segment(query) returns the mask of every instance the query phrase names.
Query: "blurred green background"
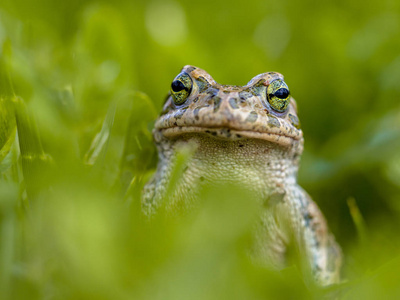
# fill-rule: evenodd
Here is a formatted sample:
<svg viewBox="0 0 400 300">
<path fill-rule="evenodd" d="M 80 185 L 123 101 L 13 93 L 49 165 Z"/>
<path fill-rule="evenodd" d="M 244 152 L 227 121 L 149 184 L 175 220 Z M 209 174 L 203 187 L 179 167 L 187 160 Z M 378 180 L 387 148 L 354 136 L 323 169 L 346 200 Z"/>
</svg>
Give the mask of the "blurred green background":
<svg viewBox="0 0 400 300">
<path fill-rule="evenodd" d="M 398 298 L 400 277 L 400 4 L 398 0 L 369 1 L 177 1 L 99 1 L 1 0 L 0 8 L 0 299 L 211 299 L 320 298 L 331 293 L 341 298 Z M 206 70 L 220 83 L 243 85 L 260 72 L 275 71 L 283 73 L 297 104 L 306 142 L 298 180 L 320 206 L 344 252 L 343 285 L 326 290 L 313 287 L 295 266 L 277 273 L 261 269 L 250 262 L 246 254 L 251 234 L 254 208 L 245 201 L 242 193 L 226 189 L 206 191 L 203 209 L 179 220 L 157 219 L 151 224 L 144 222 L 139 212 L 140 190 L 155 168 L 156 154 L 151 135 L 151 129 L 172 81 L 182 66 L 190 63 Z"/>
</svg>

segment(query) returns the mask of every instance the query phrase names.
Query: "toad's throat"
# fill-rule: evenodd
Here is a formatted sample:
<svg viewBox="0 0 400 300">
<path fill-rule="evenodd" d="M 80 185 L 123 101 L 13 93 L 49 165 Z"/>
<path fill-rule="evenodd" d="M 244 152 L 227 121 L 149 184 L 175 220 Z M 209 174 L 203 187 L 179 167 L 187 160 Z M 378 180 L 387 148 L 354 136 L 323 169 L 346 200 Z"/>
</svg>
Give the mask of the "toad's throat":
<svg viewBox="0 0 400 300">
<path fill-rule="evenodd" d="M 184 126 L 182 127 L 172 127 L 168 128 L 160 129 L 160 131 L 164 136 L 168 138 L 172 138 L 178 136 L 182 134 L 195 133 L 200 133 L 207 134 L 216 138 L 220 138 L 233 140 L 244 139 L 242 138 L 251 139 L 256 139 L 263 140 L 278 144 L 287 147 L 293 146 L 294 144 L 298 144 L 302 139 L 302 135 L 296 136 L 285 135 L 281 133 L 263 132 L 252 131 L 246 130 L 241 130 L 233 129 L 226 127 L 217 127 L 213 128 L 211 127 L 189 126 Z"/>
</svg>

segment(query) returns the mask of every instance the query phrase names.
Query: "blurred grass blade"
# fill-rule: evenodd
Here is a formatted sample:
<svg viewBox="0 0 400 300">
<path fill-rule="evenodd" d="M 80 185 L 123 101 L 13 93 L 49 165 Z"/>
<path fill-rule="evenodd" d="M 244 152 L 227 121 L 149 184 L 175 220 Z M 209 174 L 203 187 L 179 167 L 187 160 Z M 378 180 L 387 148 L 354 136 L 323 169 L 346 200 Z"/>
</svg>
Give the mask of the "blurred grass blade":
<svg viewBox="0 0 400 300">
<path fill-rule="evenodd" d="M 347 204 L 349 208 L 350 214 L 354 223 L 356 227 L 360 242 L 364 245 L 367 240 L 367 232 L 365 223 L 362 215 L 358 207 L 354 198 L 352 197 L 351 197 L 347 199 Z"/>
<path fill-rule="evenodd" d="M 136 197 L 138 192 L 135 187 L 140 184 L 146 171 L 153 162 L 155 165 L 155 154 L 151 131 L 148 127 L 157 116 L 157 112 L 152 101 L 146 94 L 135 91 L 128 98 L 131 103 L 131 109 L 129 119 L 126 130 L 123 154 L 120 163 L 120 172 L 118 185 L 120 185 L 123 192 L 128 191 L 127 193 L 136 193 Z"/>
<path fill-rule="evenodd" d="M 89 149 L 86 153 L 84 158 L 84 162 L 89 165 L 93 165 L 98 162 L 101 155 L 104 159 L 105 152 L 107 151 L 107 146 L 109 141 L 111 130 L 113 126 L 115 115 L 116 108 L 115 104 L 111 104 L 108 111 L 100 132 L 98 132 L 93 140 Z"/>
<path fill-rule="evenodd" d="M 4 117 L 1 122 L 1 155 L 6 155 L 10 149 L 13 142 L 13 136 L 16 128 L 18 132 L 18 138 L 22 163 L 22 170 L 25 181 L 28 196 L 32 198 L 38 192 L 39 180 L 38 175 L 44 172 L 44 161 L 48 160 L 43 150 L 35 122 L 29 114 L 26 106 L 22 98 L 15 96 L 10 76 L 11 44 L 7 39 L 3 46 L 2 56 L 0 60 L 0 83 L 1 93 L 0 97 L 2 106 L 1 107 L 1 117 Z"/>
<path fill-rule="evenodd" d="M 11 289 L 12 269 L 14 257 L 15 237 L 16 234 L 15 229 L 15 206 L 18 195 L 18 190 L 16 186 L 0 182 L 0 299 L 8 299 L 9 294 Z"/>
<path fill-rule="evenodd" d="M 134 92 L 117 97 L 110 105 L 100 131 L 97 133 L 84 157 L 85 164 L 92 165 L 103 165 L 105 169 L 116 169 L 115 166 L 118 166 L 118 176 L 113 178 L 105 174 L 106 180 L 113 180 L 115 189 L 125 195 L 130 183 L 135 182 L 134 177 L 139 178 L 144 174 L 151 162 L 155 160 L 154 150 L 151 133 L 149 129 L 149 123 L 156 118 L 156 111 L 152 102 L 147 95 L 139 92 Z"/>
<path fill-rule="evenodd" d="M 22 98 L 15 96 L 13 99 L 18 135 L 21 157 L 23 175 L 25 180 L 28 197 L 32 199 L 36 196 L 43 184 L 46 184 L 44 175 L 47 173 L 47 168 L 50 162 L 50 157 L 44 152 L 39 135 L 35 120 L 33 118 L 28 111 L 27 107 Z"/>
<path fill-rule="evenodd" d="M 11 99 L 13 95 L 12 87 L 8 72 L 8 63 L 11 50 L 9 42 L 5 42 L 3 48 L 0 58 L 0 163 L 9 152 L 15 138 L 16 128 L 15 119 Z"/>
<path fill-rule="evenodd" d="M 8 103 L 8 99 L 0 98 L 0 161 L 1 163 L 7 154 L 8 154 L 15 139 L 16 128 L 14 115 L 9 111 L 11 111 L 10 106 Z"/>
</svg>

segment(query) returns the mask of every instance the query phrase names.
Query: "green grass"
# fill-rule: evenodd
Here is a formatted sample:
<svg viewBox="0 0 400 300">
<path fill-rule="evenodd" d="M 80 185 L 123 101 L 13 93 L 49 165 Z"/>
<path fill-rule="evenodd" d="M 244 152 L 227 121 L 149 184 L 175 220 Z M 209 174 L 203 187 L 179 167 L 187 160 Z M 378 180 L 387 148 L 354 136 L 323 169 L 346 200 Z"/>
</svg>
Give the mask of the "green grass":
<svg viewBox="0 0 400 300">
<path fill-rule="evenodd" d="M 0 299 L 317 299 L 336 296 L 341 299 L 395 299 L 400 297 L 400 238 L 397 231 L 400 226 L 400 55 L 400 2 L 388 0 L 378 5 L 374 2 L 250 1 L 200 1 L 118 1 L 112 4 L 102 1 L 3 0 L 0 7 Z M 143 186 L 154 171 L 157 159 L 151 130 L 173 78 L 184 64 L 192 64 L 209 71 L 219 83 L 243 85 L 258 73 L 277 70 L 283 74 L 298 104 L 300 118 L 306 141 L 299 181 L 321 207 L 344 253 L 343 284 L 325 289 L 316 288 L 295 265 L 278 272 L 270 271 L 253 264 L 248 256 L 256 208 L 244 202 L 243 192 L 227 187 L 205 189 L 199 210 L 175 219 L 160 216 L 149 224 L 140 213 L 140 194 Z M 173 178 L 180 177 L 178 167 Z"/>
</svg>

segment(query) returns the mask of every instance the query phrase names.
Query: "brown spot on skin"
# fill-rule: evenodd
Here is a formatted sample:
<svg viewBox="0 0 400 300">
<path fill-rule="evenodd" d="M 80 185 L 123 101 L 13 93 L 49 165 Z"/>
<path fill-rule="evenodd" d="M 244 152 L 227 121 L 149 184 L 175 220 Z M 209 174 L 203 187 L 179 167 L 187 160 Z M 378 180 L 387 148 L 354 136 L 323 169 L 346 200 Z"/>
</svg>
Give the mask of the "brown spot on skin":
<svg viewBox="0 0 400 300">
<path fill-rule="evenodd" d="M 247 100 L 239 99 L 240 102 L 239 103 L 240 107 L 243 108 L 248 106 L 248 103 L 245 101 Z"/>
<path fill-rule="evenodd" d="M 208 130 L 204 131 L 208 134 L 210 134 L 214 136 L 217 136 L 217 132 Z"/>
<path fill-rule="evenodd" d="M 268 114 L 268 125 L 271 127 L 280 127 L 280 123 L 278 119 L 274 116 L 270 114 Z"/>
<path fill-rule="evenodd" d="M 258 80 L 257 84 L 250 88 L 250 91 L 253 95 L 258 97 L 265 92 L 266 88 L 264 84 L 265 82 L 265 80 L 263 79 L 259 81 Z"/>
<path fill-rule="evenodd" d="M 195 108 L 193 111 L 194 116 L 196 120 L 199 120 L 199 116 L 198 113 L 199 115 L 199 110 L 203 108 L 208 107 L 208 105 L 203 105 L 205 106 L 200 106 Z"/>
<path fill-rule="evenodd" d="M 219 90 L 220 89 L 214 88 L 209 88 L 207 92 L 205 93 L 212 96 L 210 97 L 214 97 L 218 94 Z"/>
<path fill-rule="evenodd" d="M 230 98 L 229 101 L 230 106 L 234 109 L 238 109 L 239 107 L 237 103 L 238 99 L 236 98 Z"/>
<path fill-rule="evenodd" d="M 248 92 L 250 91 L 245 90 L 240 92 L 239 91 L 239 95 L 240 99 L 245 100 L 253 96 L 252 93 Z"/>
<path fill-rule="evenodd" d="M 197 80 L 197 82 L 199 89 L 199 93 L 203 93 L 210 85 L 209 83 L 204 77 L 200 76 Z"/>
<path fill-rule="evenodd" d="M 253 96 L 260 96 L 260 94 L 259 90 L 255 88 L 251 88 L 250 91 L 251 92 Z"/>
<path fill-rule="evenodd" d="M 290 122 L 291 120 L 291 123 L 295 128 L 300 129 L 300 123 L 298 118 L 297 117 L 297 116 L 290 114 L 288 115 Z"/>
<path fill-rule="evenodd" d="M 199 120 L 199 116 L 198 115 L 200 108 L 195 108 L 193 112 L 195 119 L 195 120 Z"/>
<path fill-rule="evenodd" d="M 267 84 L 265 79 L 260 79 L 255 86 L 258 86 L 256 87 L 261 86 L 266 86 Z"/>
<path fill-rule="evenodd" d="M 210 106 L 212 105 L 214 107 L 213 111 L 214 113 L 218 111 L 221 103 L 221 98 L 217 96 L 213 96 L 207 100 L 206 103 L 207 103 L 209 107 Z"/>
<path fill-rule="evenodd" d="M 221 98 L 219 97 L 215 97 L 213 98 L 214 106 L 214 113 L 218 111 L 220 107 L 221 102 Z"/>
<path fill-rule="evenodd" d="M 193 115 L 194 113 L 195 120 L 197 120 L 198 122 L 199 118 L 198 113 L 200 108 L 196 108 L 195 110 L 194 108 Z"/>
<path fill-rule="evenodd" d="M 258 116 L 257 112 L 253 111 L 251 111 L 245 120 L 247 122 L 253 123 L 257 120 Z"/>
<path fill-rule="evenodd" d="M 230 136 L 231 138 L 231 134 L 229 129 L 222 129 L 221 132 L 222 134 L 229 138 Z"/>
</svg>

